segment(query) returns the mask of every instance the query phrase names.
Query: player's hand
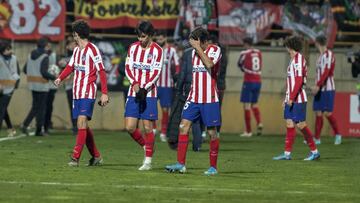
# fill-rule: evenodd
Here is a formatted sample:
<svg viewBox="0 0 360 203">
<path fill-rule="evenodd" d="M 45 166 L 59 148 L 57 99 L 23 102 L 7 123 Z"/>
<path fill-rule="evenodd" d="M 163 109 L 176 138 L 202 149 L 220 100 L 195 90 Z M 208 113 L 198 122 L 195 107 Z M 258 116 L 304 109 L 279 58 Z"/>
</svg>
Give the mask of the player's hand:
<svg viewBox="0 0 360 203">
<path fill-rule="evenodd" d="M 140 88 L 139 83 L 135 83 L 137 84 L 133 85 L 133 89 L 137 94 L 139 92 Z"/>
<path fill-rule="evenodd" d="M 313 86 L 311 89 L 312 94 L 315 95 L 319 92 L 320 88 L 317 86 Z"/>
<path fill-rule="evenodd" d="M 62 80 L 58 78 L 54 81 L 54 85 L 57 87 L 60 85 L 61 81 Z"/>
<path fill-rule="evenodd" d="M 292 100 L 289 100 L 287 103 L 288 106 L 292 106 L 293 102 Z"/>
<path fill-rule="evenodd" d="M 198 51 L 198 49 L 201 49 L 200 42 L 199 38 L 198 40 L 196 40 L 192 38 L 190 38 L 189 41 L 190 45 L 195 49 Z"/>
<path fill-rule="evenodd" d="M 109 102 L 109 98 L 107 94 L 102 94 L 100 98 L 99 105 L 103 107 L 107 105 Z"/>
</svg>

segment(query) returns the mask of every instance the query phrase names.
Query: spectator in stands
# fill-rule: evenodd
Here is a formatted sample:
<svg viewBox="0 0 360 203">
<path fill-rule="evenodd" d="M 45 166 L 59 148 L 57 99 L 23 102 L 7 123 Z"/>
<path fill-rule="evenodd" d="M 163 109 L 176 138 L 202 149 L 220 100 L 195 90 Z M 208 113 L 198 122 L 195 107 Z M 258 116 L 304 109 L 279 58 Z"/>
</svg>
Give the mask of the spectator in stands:
<svg viewBox="0 0 360 203">
<path fill-rule="evenodd" d="M 13 93 L 18 84 L 20 78 L 19 73 L 19 67 L 18 62 L 15 55 L 13 55 L 12 51 L 12 47 L 9 41 L 4 41 L 0 43 L 0 129 L 1 129 L 3 118 L 6 122 L 9 130 L 8 136 L 15 136 L 16 132 L 11 123 L 7 109 L 11 99 Z"/>
<path fill-rule="evenodd" d="M 71 117 L 70 117 L 72 124 L 72 129 L 73 135 L 77 135 L 77 120 L 75 119 L 73 119 L 72 107 L 73 99 L 73 91 L 72 93 L 73 85 L 73 75 L 70 75 L 69 77 L 64 80 L 64 82 L 67 98 L 69 108 Z M 71 57 L 73 53 L 74 48 L 76 47 L 76 43 L 74 39 L 72 37 L 68 37 L 70 38 L 67 38 L 66 47 L 66 51 L 64 55 L 62 56 L 58 62 L 58 66 L 63 70 L 69 62 Z"/>
<path fill-rule="evenodd" d="M 48 52 L 50 48 L 50 44 L 48 38 L 40 38 L 37 43 L 37 48 L 33 50 L 29 56 L 27 61 L 24 67 L 24 71 L 27 75 L 28 86 L 32 93 L 32 98 L 33 98 L 31 110 L 29 112 L 22 125 L 22 132 L 27 135 L 29 134 L 27 128 L 33 119 L 36 116 L 36 129 L 35 136 L 41 136 L 48 135 L 43 132 L 42 128 L 44 125 L 45 115 L 47 100 L 49 89 L 49 80 L 54 80 L 57 78 L 48 72 L 49 66 L 49 57 Z"/>
</svg>

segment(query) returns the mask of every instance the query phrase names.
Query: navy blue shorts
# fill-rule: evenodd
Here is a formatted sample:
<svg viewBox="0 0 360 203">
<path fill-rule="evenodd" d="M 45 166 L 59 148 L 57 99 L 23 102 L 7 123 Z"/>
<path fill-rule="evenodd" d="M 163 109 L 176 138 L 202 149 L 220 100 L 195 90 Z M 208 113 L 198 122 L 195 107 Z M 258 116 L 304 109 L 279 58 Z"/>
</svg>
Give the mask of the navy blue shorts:
<svg viewBox="0 0 360 203">
<path fill-rule="evenodd" d="M 284 119 L 289 119 L 296 123 L 302 122 L 306 120 L 306 103 L 293 103 L 292 107 L 286 104 L 285 103 L 284 114 Z"/>
<path fill-rule="evenodd" d="M 125 117 L 130 117 L 145 120 L 156 120 L 158 119 L 157 102 L 157 98 L 155 97 L 147 97 L 145 102 L 137 102 L 135 101 L 135 97 L 128 97 L 125 106 Z"/>
<path fill-rule="evenodd" d="M 208 127 L 219 126 L 221 125 L 221 118 L 220 107 L 219 102 L 213 103 L 195 103 L 188 101 L 187 101 L 184 106 L 182 114 L 182 119 L 185 119 L 194 122 L 200 119 L 203 123 L 204 125 Z"/>
<path fill-rule="evenodd" d="M 244 82 L 242 88 L 240 101 L 244 103 L 257 103 L 260 93 L 261 87 L 261 83 L 249 82 Z"/>
<path fill-rule="evenodd" d="M 315 95 L 313 103 L 313 109 L 314 111 L 329 112 L 333 112 L 335 95 L 335 91 L 319 91 L 318 94 Z"/>
<path fill-rule="evenodd" d="M 74 99 L 73 102 L 73 106 L 72 111 L 73 119 L 77 119 L 80 115 L 87 116 L 88 120 L 91 120 L 93 112 L 94 107 L 95 99 Z"/>
<path fill-rule="evenodd" d="M 161 87 L 157 87 L 158 93 L 158 98 L 160 101 L 160 106 L 163 108 L 170 108 L 172 103 L 173 95 L 173 88 Z"/>
</svg>

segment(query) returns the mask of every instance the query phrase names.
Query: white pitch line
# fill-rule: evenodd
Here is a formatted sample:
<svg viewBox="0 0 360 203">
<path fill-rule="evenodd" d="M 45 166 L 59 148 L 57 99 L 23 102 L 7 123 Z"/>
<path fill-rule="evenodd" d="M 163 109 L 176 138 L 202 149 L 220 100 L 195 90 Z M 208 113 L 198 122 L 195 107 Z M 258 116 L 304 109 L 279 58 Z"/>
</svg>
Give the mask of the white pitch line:
<svg viewBox="0 0 360 203">
<path fill-rule="evenodd" d="M 24 137 L 26 137 L 26 135 L 22 134 L 21 135 L 12 137 L 8 137 L 0 138 L 0 142 L 9 140 L 13 140 L 18 139 Z"/>
<path fill-rule="evenodd" d="M 138 185 L 111 184 L 109 185 L 104 184 L 100 185 L 96 185 L 88 183 L 75 183 L 53 182 L 41 182 L 19 181 L 6 181 L 0 180 L 0 184 L 15 184 L 13 185 L 22 184 L 30 185 L 61 186 L 65 186 L 76 187 L 80 186 L 91 187 L 98 186 L 118 188 L 125 189 L 149 189 L 153 190 L 174 191 L 180 191 L 178 190 L 187 191 L 200 191 L 223 192 L 246 193 L 257 193 L 255 194 L 264 193 L 268 193 L 272 194 L 277 193 L 284 194 L 301 195 L 305 194 L 312 195 L 320 195 L 320 194 L 324 195 L 337 196 L 337 197 L 341 196 L 345 197 L 352 196 L 360 198 L 360 194 L 350 193 L 344 193 L 342 192 L 338 193 L 330 192 L 332 193 L 326 192 L 321 192 L 317 191 L 312 193 L 308 191 L 286 190 L 281 190 L 277 191 L 271 190 L 257 190 L 247 189 L 225 188 L 212 188 L 190 187 L 178 187 L 160 186 Z"/>
</svg>

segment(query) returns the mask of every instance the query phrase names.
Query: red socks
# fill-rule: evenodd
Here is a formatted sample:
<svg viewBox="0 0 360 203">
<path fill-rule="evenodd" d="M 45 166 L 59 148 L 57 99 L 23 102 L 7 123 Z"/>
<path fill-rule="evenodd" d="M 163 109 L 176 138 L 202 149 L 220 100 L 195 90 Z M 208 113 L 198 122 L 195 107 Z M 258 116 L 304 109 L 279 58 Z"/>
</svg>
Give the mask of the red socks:
<svg viewBox="0 0 360 203">
<path fill-rule="evenodd" d="M 316 150 L 316 148 L 317 150 L 316 145 L 313 139 L 313 136 L 309 128 L 307 126 L 302 129 L 301 130 L 308 145 L 311 150 L 312 151 Z"/>
<path fill-rule="evenodd" d="M 145 145 L 145 141 L 139 129 L 137 128 L 134 132 L 130 134 L 133 139 L 141 146 L 144 146 Z"/>
<path fill-rule="evenodd" d="M 249 133 L 251 132 L 251 114 L 250 110 L 246 109 L 244 109 L 245 113 L 244 111 L 245 115 L 245 120 L 246 128 L 246 132 Z"/>
<path fill-rule="evenodd" d="M 333 114 L 329 115 L 331 116 L 327 116 L 327 118 L 335 134 L 335 135 L 339 134 L 338 125 L 337 127 L 337 122 Z"/>
<path fill-rule="evenodd" d="M 290 152 L 292 151 L 292 147 L 295 140 L 296 132 L 296 131 L 295 127 L 291 128 L 287 128 L 287 130 L 285 142 L 285 150 L 286 152 Z"/>
<path fill-rule="evenodd" d="M 185 165 L 186 155 L 188 145 L 188 141 L 189 139 L 187 134 L 179 134 L 178 141 L 178 142 L 177 159 L 179 163 Z"/>
<path fill-rule="evenodd" d="M 161 129 L 161 133 L 166 134 L 167 132 L 167 128 L 169 117 L 169 113 L 167 112 L 163 112 L 162 114 Z"/>
<path fill-rule="evenodd" d="M 81 155 L 83 148 L 84 145 L 86 141 L 87 131 L 86 129 L 78 129 L 78 134 L 76 138 L 76 144 L 73 150 L 72 158 L 77 159 L 79 159 Z"/>
<path fill-rule="evenodd" d="M 258 126 L 261 122 L 261 119 L 260 112 L 258 107 L 252 107 L 252 110 L 257 123 Z"/>
<path fill-rule="evenodd" d="M 210 162 L 210 166 L 213 166 L 211 167 L 217 168 L 217 162 L 219 147 L 219 138 L 215 138 L 217 139 L 211 139 L 210 144 L 210 150 L 209 154 Z"/>
<path fill-rule="evenodd" d="M 146 133 L 145 136 L 145 156 L 148 157 L 152 157 L 154 150 L 154 148 L 155 136 L 153 132 L 149 132 L 151 133 Z"/>
<path fill-rule="evenodd" d="M 94 137 L 93 133 L 90 128 L 87 128 L 86 145 L 90 154 L 94 157 L 100 157 L 100 154 L 96 147 L 94 139 Z"/>
<path fill-rule="evenodd" d="M 315 137 L 316 139 L 320 139 L 321 132 L 323 125 L 323 117 L 321 116 L 316 116 L 315 127 Z"/>
</svg>

